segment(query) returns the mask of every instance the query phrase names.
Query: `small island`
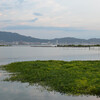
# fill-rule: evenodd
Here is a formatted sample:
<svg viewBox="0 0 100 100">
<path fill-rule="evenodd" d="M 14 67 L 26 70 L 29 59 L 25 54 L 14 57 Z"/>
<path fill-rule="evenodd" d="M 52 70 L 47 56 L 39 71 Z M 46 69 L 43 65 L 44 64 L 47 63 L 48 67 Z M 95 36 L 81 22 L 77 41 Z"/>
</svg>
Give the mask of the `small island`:
<svg viewBox="0 0 100 100">
<path fill-rule="evenodd" d="M 100 61 L 69 61 L 71 62 L 63 61 L 56 61 L 51 60 L 47 61 L 30 61 L 20 62 L 12 63 L 7 65 L 3 65 L 1 68 L 4 70 L 8 71 L 8 72 L 12 73 L 10 77 L 10 78 L 5 79 L 5 81 L 19 81 L 23 83 L 29 83 L 30 85 L 35 84 L 41 85 L 42 86 L 46 89 L 50 91 L 55 91 L 66 94 L 79 95 L 95 95 L 100 96 Z"/>
<path fill-rule="evenodd" d="M 93 45 L 77 45 L 71 44 L 73 45 L 57 45 L 57 47 L 100 47 L 100 45 L 99 44 Z"/>
<path fill-rule="evenodd" d="M 11 46 L 13 45 L 0 45 L 0 47 L 6 47 Z"/>
<path fill-rule="evenodd" d="M 7 46 L 5 45 L 0 45 L 1 46 Z"/>
</svg>

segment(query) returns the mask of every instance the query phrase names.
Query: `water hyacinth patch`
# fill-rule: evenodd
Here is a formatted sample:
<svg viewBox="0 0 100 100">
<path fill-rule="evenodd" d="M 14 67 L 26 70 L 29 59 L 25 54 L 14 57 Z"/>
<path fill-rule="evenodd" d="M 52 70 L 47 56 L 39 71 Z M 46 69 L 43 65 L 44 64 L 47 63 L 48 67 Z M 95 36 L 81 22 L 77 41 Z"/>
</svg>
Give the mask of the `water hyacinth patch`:
<svg viewBox="0 0 100 100">
<path fill-rule="evenodd" d="M 55 61 L 52 60 L 48 61 L 33 61 L 19 62 L 13 63 L 6 65 L 2 66 L 3 69 L 13 74 L 9 77 L 11 78 L 6 79 L 6 81 L 19 81 L 23 83 L 27 82 L 30 84 L 38 84 L 44 87 L 48 87 L 49 90 L 53 90 L 61 93 L 68 94 L 79 95 L 77 94 L 86 95 L 95 95 L 100 96 L 100 61 L 72 61 L 68 62 L 64 61 Z"/>
</svg>

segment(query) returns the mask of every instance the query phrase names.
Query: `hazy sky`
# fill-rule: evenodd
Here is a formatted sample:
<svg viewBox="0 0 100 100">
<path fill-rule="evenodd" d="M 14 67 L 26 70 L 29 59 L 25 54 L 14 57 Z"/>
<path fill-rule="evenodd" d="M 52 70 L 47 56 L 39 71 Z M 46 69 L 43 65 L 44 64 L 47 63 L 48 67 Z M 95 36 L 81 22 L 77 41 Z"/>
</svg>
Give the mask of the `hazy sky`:
<svg viewBox="0 0 100 100">
<path fill-rule="evenodd" d="M 43 38 L 69 37 L 88 38 L 94 38 L 96 37 L 100 38 L 100 0 L 0 0 L 0 30 L 8 31 L 17 32 L 21 34 L 29 36 L 29 35 L 34 37 Z"/>
</svg>

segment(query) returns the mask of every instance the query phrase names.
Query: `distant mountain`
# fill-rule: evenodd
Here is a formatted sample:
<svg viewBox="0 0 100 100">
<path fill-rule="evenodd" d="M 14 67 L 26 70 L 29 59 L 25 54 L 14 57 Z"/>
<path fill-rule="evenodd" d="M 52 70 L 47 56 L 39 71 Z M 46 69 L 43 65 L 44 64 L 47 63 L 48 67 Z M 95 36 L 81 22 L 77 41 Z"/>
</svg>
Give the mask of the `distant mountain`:
<svg viewBox="0 0 100 100">
<path fill-rule="evenodd" d="M 52 42 L 59 41 L 57 42 L 62 44 L 64 43 L 67 44 L 100 44 L 100 38 L 96 38 L 86 39 L 82 39 L 70 37 L 64 37 L 66 38 L 61 38 L 53 39 Z"/>
<path fill-rule="evenodd" d="M 86 43 L 88 41 L 84 39 L 80 39 L 71 37 L 66 37 L 64 38 L 57 38 L 52 40 L 52 42 L 58 41 L 58 43 L 66 43 L 70 44 L 77 43 Z"/>
<path fill-rule="evenodd" d="M 47 42 L 49 40 L 35 38 L 28 36 L 21 35 L 17 33 L 7 32 L 1 32 L 0 30 L 0 41 L 11 42 L 21 41 L 28 42 Z"/>
<path fill-rule="evenodd" d="M 0 30 L 0 41 L 9 42 L 21 42 L 19 41 L 28 42 L 34 42 L 47 43 L 48 42 L 53 43 L 68 44 L 100 44 L 100 38 L 94 38 L 86 40 L 87 39 L 81 39 L 70 37 L 60 38 L 50 39 L 52 40 L 46 39 L 41 39 L 35 38 L 28 36 L 21 35 L 17 33 L 7 32 L 1 32 Z"/>
</svg>

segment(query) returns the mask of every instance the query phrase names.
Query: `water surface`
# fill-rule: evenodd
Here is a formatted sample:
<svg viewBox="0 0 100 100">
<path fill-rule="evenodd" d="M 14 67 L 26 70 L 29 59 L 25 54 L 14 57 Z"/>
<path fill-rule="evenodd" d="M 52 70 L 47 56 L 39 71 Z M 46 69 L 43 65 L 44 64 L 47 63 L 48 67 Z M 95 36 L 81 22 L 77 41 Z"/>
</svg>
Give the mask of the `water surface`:
<svg viewBox="0 0 100 100">
<path fill-rule="evenodd" d="M 28 83 L 12 82 L 5 82 L 1 80 L 6 79 L 4 78 L 8 77 L 8 73 L 7 73 L 4 71 L 0 71 L 0 100 L 100 100 L 100 98 L 98 98 L 95 96 L 73 96 L 61 95 L 60 93 L 56 92 L 49 92 L 42 88 L 43 87 L 37 86 L 39 87 L 35 86 L 29 86 L 29 84 Z"/>
<path fill-rule="evenodd" d="M 18 61 L 23 61 L 38 60 L 62 60 L 66 61 L 77 60 L 100 60 L 100 47 L 95 47 L 87 48 L 89 47 L 85 48 L 87 47 L 84 48 L 80 47 L 82 48 L 75 47 L 77 48 L 65 47 L 33 47 L 25 46 L 21 47 L 17 46 L 19 47 L 15 46 L 17 47 L 0 47 L 0 64 L 2 64 L 0 65 L 5 64 Z"/>
<path fill-rule="evenodd" d="M 0 47 L 0 65 L 5 64 L 12 63 L 10 62 L 22 61 L 39 60 L 62 60 L 66 61 L 77 60 L 100 60 L 100 49 L 99 47 L 95 48 L 90 48 L 92 49 L 86 48 L 66 48 L 44 47 Z M 100 100 L 100 98 L 98 98 L 95 96 L 73 96 L 63 95 L 57 92 L 49 92 L 44 89 L 40 86 L 29 86 L 29 84 L 27 83 L 13 82 L 9 82 L 1 81 L 7 77 L 10 74 L 5 71 L 0 70 L 0 100 Z"/>
</svg>

